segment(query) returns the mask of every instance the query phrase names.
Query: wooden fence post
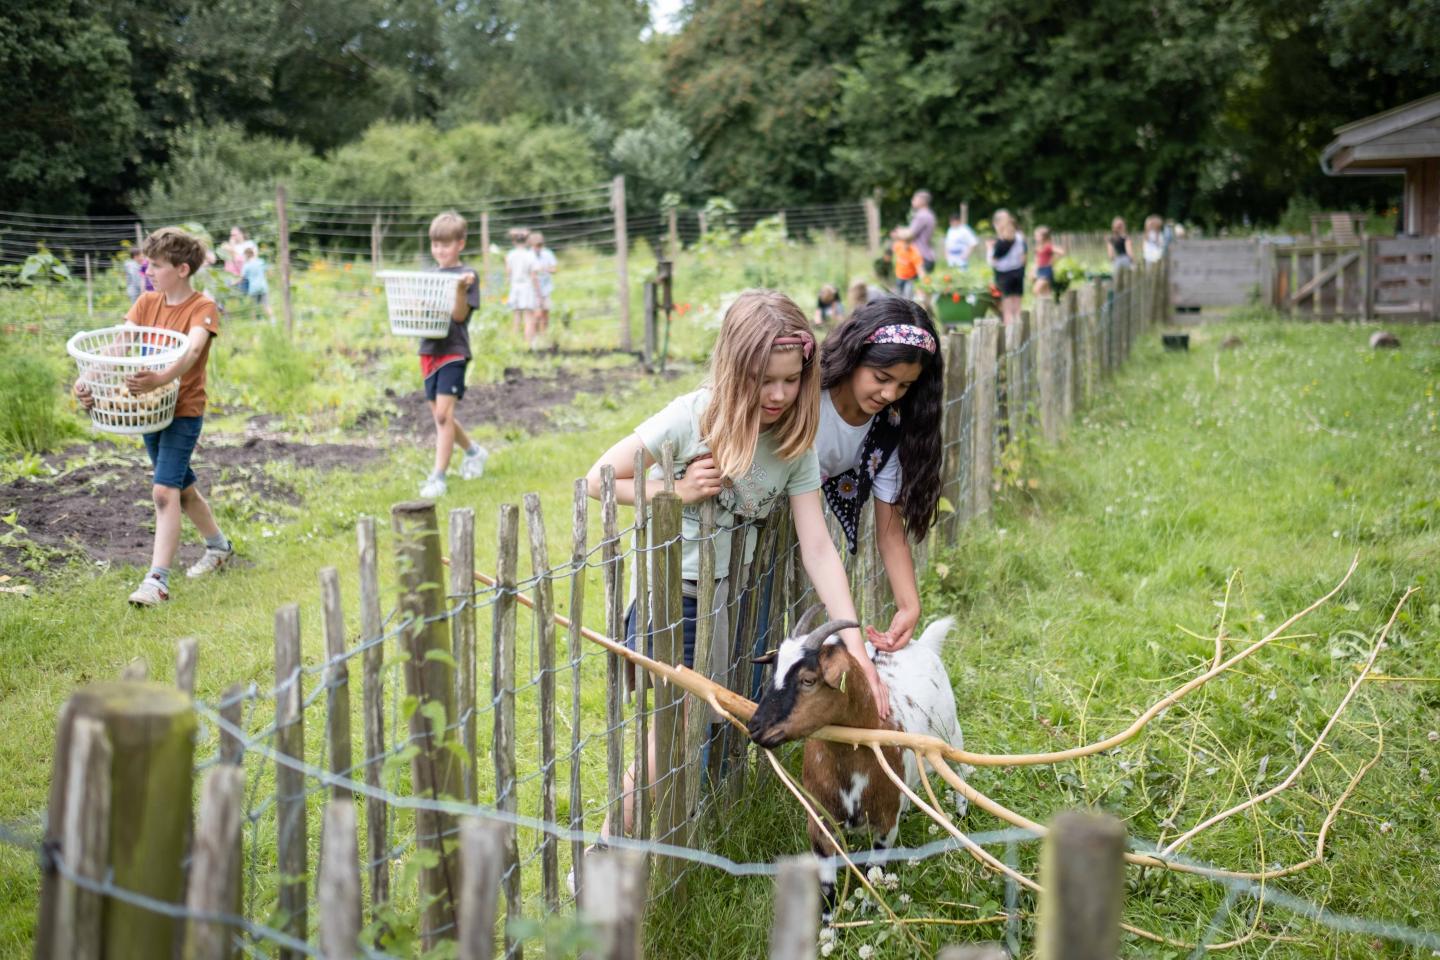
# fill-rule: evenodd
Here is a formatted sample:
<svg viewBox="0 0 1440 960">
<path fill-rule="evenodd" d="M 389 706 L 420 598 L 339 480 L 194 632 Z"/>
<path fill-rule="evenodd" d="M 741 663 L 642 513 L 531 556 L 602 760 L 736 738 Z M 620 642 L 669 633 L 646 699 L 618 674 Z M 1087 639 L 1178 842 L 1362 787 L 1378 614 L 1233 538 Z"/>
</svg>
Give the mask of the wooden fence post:
<svg viewBox="0 0 1440 960">
<path fill-rule="evenodd" d="M 241 830 L 243 821 L 244 773 L 238 766 L 222 763 L 208 772 L 202 789 L 186 903 L 191 913 L 240 915 Z M 226 923 L 191 919 L 187 924 L 183 954 L 186 960 L 227 960 L 239 954 L 233 945 L 234 933 Z"/>
<path fill-rule="evenodd" d="M 456 720 L 462 723 L 461 740 L 467 761 L 463 774 L 464 789 L 463 798 L 473 805 L 478 799 L 476 691 L 477 661 L 477 629 L 474 599 L 475 536 L 474 511 L 470 508 L 454 508 L 449 513 L 450 576 L 450 602 L 459 605 L 451 621 L 452 654 L 456 662 Z"/>
<path fill-rule="evenodd" d="M 866 225 L 867 250 L 871 257 L 879 255 L 881 244 L 881 231 L 880 214 L 876 191 L 873 195 L 865 197 L 863 201 Z"/>
<path fill-rule="evenodd" d="M 620 328 L 620 350 L 628 352 L 632 347 L 630 315 L 630 295 L 628 273 L 628 236 L 627 231 L 625 179 L 622 174 L 613 178 L 611 190 L 611 207 L 614 218 L 614 238 L 616 262 L 617 293 Z"/>
<path fill-rule="evenodd" d="M 184 902 L 183 854 L 190 818 L 195 720 L 190 700 L 173 687 L 152 682 L 96 682 L 76 691 L 62 709 L 57 729 L 55 755 L 48 806 L 46 840 L 52 846 L 72 843 L 62 862 L 79 875 L 102 879 L 108 865 L 114 886 L 170 903 Z M 99 938 L 105 960 L 139 960 L 172 954 L 184 933 L 179 920 L 116 900 L 98 898 Z M 74 890 L 52 866 L 43 876 L 35 956 L 41 960 L 71 960 L 96 931 L 95 901 Z M 111 755 L 107 762 L 103 745 L 108 739 Z M 78 721 L 97 721 L 103 731 Z M 108 769 L 108 792 L 101 771 Z"/>
<path fill-rule="evenodd" d="M 277 862 L 280 877 L 278 902 L 281 918 L 281 930 L 301 940 L 306 938 L 308 930 L 306 797 L 303 772 L 276 758 Z M 288 604 L 275 613 L 276 716 L 274 740 L 276 755 L 303 762 L 305 756 L 299 611 L 298 604 Z M 282 960 L 300 960 L 301 953 L 283 948 L 279 954 Z"/>
<path fill-rule="evenodd" d="M 574 837 L 571 842 L 571 859 L 577 892 L 582 884 L 582 868 L 584 841 L 578 835 L 584 830 L 584 813 L 582 791 L 581 717 L 582 713 L 582 630 L 588 544 L 588 484 L 583 477 L 574 482 L 572 505 L 572 546 L 568 613 L 570 620 L 568 653 L 571 667 L 571 761 L 569 803 L 570 807 L 569 824 Z"/>
<path fill-rule="evenodd" d="M 356 523 L 359 564 L 360 620 L 360 639 L 364 643 L 362 693 L 363 739 L 365 752 L 364 783 L 373 790 L 380 790 L 385 750 L 383 676 L 384 645 L 379 640 L 384 630 L 380 602 L 376 525 L 373 517 L 361 516 Z M 372 921 L 378 907 L 389 900 L 389 870 L 388 807 L 378 796 L 366 795 L 366 851 L 370 869 L 370 900 Z"/>
<path fill-rule="evenodd" d="M 588 864 L 592 878 L 583 891 L 581 901 L 582 913 L 594 929 L 598 944 L 581 955 L 583 960 L 644 960 L 644 906 L 647 900 L 648 881 L 645 857 L 641 852 L 624 849 L 612 849 L 596 853 Z"/>
<path fill-rule="evenodd" d="M 606 634 L 617 641 L 623 638 L 625 613 L 623 594 L 624 584 L 619 542 L 614 467 L 606 464 L 601 470 L 602 562 Z M 625 676 L 620 657 L 613 653 L 606 653 L 606 699 L 607 811 L 611 814 L 618 833 L 625 834 L 623 819 L 624 791 L 623 691 Z M 577 864 L 577 883 L 581 878 Z"/>
<path fill-rule="evenodd" d="M 667 212 L 668 245 L 669 257 L 672 263 L 677 259 L 681 248 L 679 239 L 677 210 L 672 206 Z"/>
<path fill-rule="evenodd" d="M 945 369 L 943 432 L 943 463 L 942 492 L 951 506 L 951 512 L 944 522 L 946 543 L 952 546 L 956 543 L 959 527 L 968 513 L 970 491 L 961 484 L 961 464 L 969 461 L 969 452 L 963 448 L 964 426 L 967 412 L 963 403 L 967 378 L 967 355 L 968 335 L 953 330 L 945 334 Z"/>
<path fill-rule="evenodd" d="M 531 493 L 524 495 L 524 506 L 527 519 L 532 575 L 534 579 L 534 617 L 538 659 L 538 682 L 540 702 L 541 792 L 541 818 L 548 823 L 556 823 L 555 770 L 555 652 L 553 587 L 547 573 L 550 567 L 541 503 L 538 494 Z M 548 913 L 558 911 L 559 902 L 558 842 L 552 833 L 542 833 L 541 838 L 542 893 Z"/>
<path fill-rule="evenodd" d="M 391 508 L 400 591 L 398 609 L 408 656 L 404 666 L 407 694 L 419 702 L 409 719 L 409 734 L 419 748 L 410 765 L 413 793 L 432 800 L 462 798 L 464 789 L 461 762 L 445 744 L 456 715 L 454 707 L 455 679 L 446 624 L 438 523 L 433 500 L 403 502 Z M 417 808 L 415 815 L 417 845 L 436 854 L 435 865 L 420 869 L 420 897 L 427 905 L 420 925 L 423 949 L 435 947 L 454 920 L 454 895 L 458 886 L 457 867 L 453 846 L 443 840 L 454 828 L 454 816 Z"/>
<path fill-rule="evenodd" d="M 715 545 L 716 527 L 714 498 L 707 498 L 700 506 L 700 531 L 694 658 L 694 669 L 710 679 L 724 683 L 714 668 L 713 657 L 716 645 L 715 628 L 715 574 L 716 558 Z M 712 724 L 720 719 L 709 710 L 695 703 L 689 714 L 684 742 L 689 773 L 687 777 L 686 816 L 696 810 L 700 786 L 705 771 L 700 761 L 704 743 L 711 732 Z M 695 836 L 696 819 L 690 819 L 690 839 Z"/>
<path fill-rule="evenodd" d="M 1040 960 L 1111 960 L 1118 956 L 1124 881 L 1125 830 L 1123 824 L 1108 815 L 1069 810 L 1056 817 L 1045 841 L 1040 878 L 1045 891 L 1041 898 L 1037 954 Z"/>
<path fill-rule="evenodd" d="M 1064 421 L 1068 423 L 1073 419 L 1080 404 L 1080 385 L 1081 379 L 1078 369 L 1080 354 L 1080 338 L 1081 320 L 1078 290 L 1072 287 L 1062 296 L 1063 352 L 1065 364 L 1064 393 L 1062 397 L 1062 413 Z"/>
<path fill-rule="evenodd" d="M 682 503 L 678 494 L 662 490 L 652 497 L 651 531 L 653 633 L 656 659 L 669 664 L 683 664 L 681 555 Z M 662 782 L 657 794 L 655 838 L 664 843 L 683 844 L 684 837 L 675 835 L 684 823 L 686 757 L 681 756 L 684 742 L 683 693 L 671 683 L 654 686 L 656 759 L 653 779 Z M 663 858 L 658 868 L 664 884 L 678 876 L 681 864 L 671 858 Z"/>
<path fill-rule="evenodd" d="M 1000 335 L 1000 325 L 992 320 L 983 319 L 976 323 L 972 336 L 971 352 L 974 358 L 973 410 L 972 433 L 972 478 L 973 516 L 988 522 L 992 503 L 996 409 L 996 354 L 995 339 Z"/>
<path fill-rule="evenodd" d="M 812 855 L 782 857 L 777 861 L 773 918 L 769 941 L 769 960 L 815 960 L 820 906 L 819 861 Z"/>
<path fill-rule="evenodd" d="M 193 699 L 195 690 L 198 655 L 198 642 L 195 638 L 187 637 L 177 641 L 176 677 L 176 687 L 188 697 Z"/>
<path fill-rule="evenodd" d="M 359 936 L 361 925 L 360 868 L 356 837 L 356 813 L 353 801 L 347 796 L 332 797 L 326 805 L 323 819 L 321 857 L 317 893 L 319 900 L 320 930 L 320 947 L 324 960 L 355 960 L 359 955 Z"/>
<path fill-rule="evenodd" d="M 346 648 L 345 627 L 337 570 L 333 567 L 324 567 L 319 572 L 322 600 L 322 629 L 325 639 L 327 662 L 324 674 L 327 691 L 326 731 L 331 773 L 339 777 L 353 778 L 351 719 L 348 663 L 345 658 Z M 337 784 L 332 786 L 332 795 L 337 798 L 352 798 L 352 791 Z"/>
<path fill-rule="evenodd" d="M 276 200 L 278 251 L 281 281 L 282 303 L 287 335 L 293 337 L 293 311 L 292 304 L 290 248 L 285 184 L 276 184 Z"/>
<path fill-rule="evenodd" d="M 634 578 L 636 587 L 633 608 L 638 649 L 647 650 L 651 644 L 652 619 L 650 583 L 652 520 L 649 515 L 644 449 L 636 451 L 634 473 Z M 630 835 L 643 840 L 649 840 L 652 809 L 649 794 L 652 758 L 648 749 L 650 716 L 648 709 L 649 673 L 642 669 L 634 669 L 635 765 L 631 796 L 633 830 Z"/>
<path fill-rule="evenodd" d="M 90 254 L 86 253 L 84 257 L 85 287 L 86 291 L 87 317 L 93 319 L 94 311 L 94 297 L 92 267 L 92 262 Z"/>
<path fill-rule="evenodd" d="M 497 810 L 513 815 L 517 810 L 515 740 L 516 610 L 518 539 L 518 510 L 514 504 L 502 504 L 499 510 L 496 590 L 492 626 L 492 653 L 493 751 Z M 522 892 L 518 853 L 518 833 L 515 823 L 504 824 L 504 851 L 501 874 L 506 895 L 507 917 L 513 920 L 522 916 Z M 518 959 L 522 951 L 507 929 L 505 940 L 506 955 L 513 949 Z"/>
<path fill-rule="evenodd" d="M 495 941 L 494 930 L 497 914 L 503 852 L 506 844 L 505 829 L 502 825 L 471 816 L 461 817 L 459 840 L 461 869 L 461 893 L 457 904 L 458 938 L 458 960 L 493 960 Z"/>
<path fill-rule="evenodd" d="M 490 254 L 491 241 L 490 234 L 490 215 L 488 211 L 482 211 L 480 218 L 481 270 L 481 295 L 483 300 L 485 285 L 489 282 Z"/>
<path fill-rule="evenodd" d="M 382 270 L 382 239 L 381 216 L 377 213 L 373 219 L 371 229 L 371 254 L 372 274 Z"/>
</svg>

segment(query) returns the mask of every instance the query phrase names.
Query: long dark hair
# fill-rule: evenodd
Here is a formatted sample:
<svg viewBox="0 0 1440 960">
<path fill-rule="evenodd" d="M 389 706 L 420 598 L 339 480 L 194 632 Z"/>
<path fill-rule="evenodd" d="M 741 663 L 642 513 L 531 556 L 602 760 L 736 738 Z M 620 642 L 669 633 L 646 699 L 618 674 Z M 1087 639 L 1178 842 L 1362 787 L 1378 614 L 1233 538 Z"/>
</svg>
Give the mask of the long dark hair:
<svg viewBox="0 0 1440 960">
<path fill-rule="evenodd" d="M 903 477 L 898 506 L 910 538 L 917 543 L 925 538 L 934 519 L 940 493 L 939 476 L 942 456 L 941 431 L 944 374 L 940 338 L 927 312 L 913 301 L 887 295 L 862 305 L 824 341 L 821 354 L 821 388 L 826 391 L 846 381 L 858 366 L 882 368 L 900 363 L 919 362 L 922 373 L 897 404 L 902 417 L 902 429 L 898 452 Z M 932 353 L 920 347 L 903 344 L 870 344 L 865 340 L 882 326 L 903 324 L 921 328 L 935 337 L 937 351 Z"/>
</svg>

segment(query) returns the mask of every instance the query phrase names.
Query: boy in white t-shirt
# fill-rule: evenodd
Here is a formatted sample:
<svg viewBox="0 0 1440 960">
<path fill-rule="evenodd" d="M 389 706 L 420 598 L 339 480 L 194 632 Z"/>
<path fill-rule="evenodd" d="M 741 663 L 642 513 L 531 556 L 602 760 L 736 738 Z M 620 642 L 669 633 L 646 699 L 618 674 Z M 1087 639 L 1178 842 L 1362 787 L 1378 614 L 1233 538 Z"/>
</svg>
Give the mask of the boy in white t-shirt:
<svg viewBox="0 0 1440 960">
<path fill-rule="evenodd" d="M 951 214 L 950 224 L 945 237 L 945 254 L 948 265 L 962 269 L 968 268 L 968 259 L 971 251 L 979 242 L 978 237 L 965 221 L 961 214 Z"/>
</svg>

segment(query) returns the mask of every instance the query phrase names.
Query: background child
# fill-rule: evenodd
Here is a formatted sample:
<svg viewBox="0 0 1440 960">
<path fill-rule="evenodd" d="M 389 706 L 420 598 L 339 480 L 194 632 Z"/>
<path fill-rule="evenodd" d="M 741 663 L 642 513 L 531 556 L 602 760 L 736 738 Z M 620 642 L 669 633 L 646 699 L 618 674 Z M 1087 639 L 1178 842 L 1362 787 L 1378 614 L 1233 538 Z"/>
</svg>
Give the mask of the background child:
<svg viewBox="0 0 1440 960">
<path fill-rule="evenodd" d="M 791 299 L 772 291 L 746 291 L 727 309 L 711 360 L 711 374 L 706 386 L 677 398 L 606 452 L 586 475 L 591 496 L 599 498 L 602 466 L 614 467 L 618 501 L 633 504 L 635 455 L 642 450 L 646 464 L 655 464 L 667 440 L 673 447 L 677 474 L 675 489 L 684 502 L 682 576 L 686 581 L 682 623 L 686 666 L 693 666 L 700 545 L 700 505 L 713 497 L 717 527 L 735 532 L 715 539 L 716 609 L 705 614 L 716 617 L 714 650 L 722 659 L 731 646 L 724 616 L 730 551 L 742 550 L 743 565 L 752 561 L 757 527 L 782 496 L 789 500 L 805 571 L 832 618 L 855 620 L 854 608 L 844 567 L 826 529 L 819 495 L 820 475 L 813 445 L 818 418 L 819 383 L 814 344 L 804 313 Z M 866 651 L 858 627 L 841 631 L 842 639 L 861 667 L 884 716 L 889 714 L 888 696 Z M 637 643 L 634 606 L 627 615 L 627 643 Z M 623 809 L 627 832 L 632 812 L 629 792 Z M 653 466 L 648 475 L 656 486 L 662 478 Z"/>
<path fill-rule="evenodd" d="M 526 244 L 527 230 L 518 229 L 509 231 L 513 246 L 505 258 L 509 285 L 507 304 L 514 313 L 514 332 L 524 337 L 527 346 L 534 347 L 534 327 L 533 312 L 538 308 L 539 298 L 534 255 Z"/>
<path fill-rule="evenodd" d="M 838 291 L 834 285 L 826 284 L 819 289 L 816 308 L 813 318 L 813 322 L 816 327 L 822 327 L 842 321 L 845 317 L 845 308 L 839 297 Z"/>
<path fill-rule="evenodd" d="M 1054 277 L 1053 264 L 1054 258 L 1065 255 L 1065 249 L 1052 243 L 1050 227 L 1040 226 L 1034 230 L 1036 275 L 1033 285 L 1033 290 L 1036 296 L 1047 296 L 1052 294 Z"/>
<path fill-rule="evenodd" d="M 871 286 L 862 278 L 854 278 L 851 282 L 847 291 L 847 301 L 848 309 L 852 314 L 872 298 Z"/>
<path fill-rule="evenodd" d="M 242 268 L 241 283 L 246 297 L 253 301 L 257 307 L 263 308 L 271 324 L 275 322 L 273 312 L 268 299 L 267 263 L 258 255 L 258 250 L 254 244 L 248 244 L 244 251 L 245 262 Z"/>
<path fill-rule="evenodd" d="M 529 245 L 535 260 L 535 272 L 537 280 L 537 307 L 535 311 L 535 338 L 547 335 L 554 287 L 554 275 L 558 269 L 558 262 L 552 250 L 545 246 L 543 234 L 539 231 L 531 231 L 528 236 Z M 527 341 L 535 339 L 527 335 Z"/>
<path fill-rule="evenodd" d="M 145 291 L 145 281 L 141 259 L 142 256 L 140 246 L 130 248 L 128 259 L 123 264 L 126 282 L 126 295 L 133 304 Z"/>
<path fill-rule="evenodd" d="M 913 299 L 917 279 L 922 275 L 923 260 L 919 250 L 912 241 L 912 234 L 908 226 L 897 226 L 891 233 L 897 294 L 907 299 Z"/>
<path fill-rule="evenodd" d="M 488 452 L 469 437 L 454 415 L 455 407 L 464 396 L 466 371 L 472 355 L 467 324 L 479 304 L 480 286 L 476 272 L 459 261 L 466 239 L 467 223 L 456 211 L 448 211 L 435 216 L 430 226 L 431 253 L 438 272 L 463 275 L 457 287 L 448 332 L 443 339 L 420 339 L 418 349 L 426 397 L 431 408 L 436 430 L 436 444 L 433 470 L 420 487 L 420 497 L 430 499 L 442 497 L 447 491 L 446 477 L 454 446 L 459 445 L 464 454 L 460 470 L 462 479 L 475 479 L 482 476 Z"/>
<path fill-rule="evenodd" d="M 1168 242 L 1164 234 L 1164 221 L 1160 216 L 1152 214 L 1146 218 L 1144 223 L 1145 231 L 1142 243 L 1142 255 L 1146 263 L 1154 263 L 1163 260 Z"/>
<path fill-rule="evenodd" d="M 978 237 L 965 221 L 965 216 L 961 212 L 950 215 L 948 228 L 945 238 L 945 252 L 948 265 L 963 270 L 968 268 L 968 260 L 970 253 L 979 242 Z"/>
<path fill-rule="evenodd" d="M 141 327 L 160 327 L 186 334 L 187 344 L 182 357 L 163 370 L 138 372 L 126 378 L 125 385 L 134 394 L 148 393 L 178 379 L 180 383 L 174 419 L 164 430 L 144 435 L 144 444 L 153 468 L 152 497 L 156 511 L 154 543 L 150 568 L 128 601 L 138 607 L 154 606 L 169 600 L 170 569 L 179 546 L 182 511 L 204 537 L 206 548 L 203 557 L 186 572 L 193 579 L 223 568 L 233 557 L 233 546 L 218 528 L 209 504 L 197 488 L 190 462 L 201 432 L 206 404 L 206 369 L 212 336 L 218 335 L 220 315 L 215 301 L 192 287 L 192 277 L 206 261 L 206 246 L 197 238 L 174 226 L 155 231 L 142 245 L 155 291 L 142 294 L 126 314 L 126 323 Z M 83 374 L 72 388 L 80 403 L 88 409 L 95 401 Z"/>
<path fill-rule="evenodd" d="M 858 518 L 866 499 L 874 494 L 875 537 L 897 609 L 885 634 L 867 627 L 868 640 L 879 650 L 893 651 L 909 643 L 920 617 L 920 601 L 910 543 L 923 541 L 932 524 L 939 499 L 944 368 L 937 334 L 927 311 L 916 303 L 888 296 L 866 304 L 826 339 L 821 355 L 822 389 L 816 447 L 825 498 L 844 532 L 851 554 L 857 550 Z"/>
<path fill-rule="evenodd" d="M 996 210 L 993 219 L 998 238 L 989 242 L 987 249 L 987 260 L 993 271 L 994 283 L 1001 296 L 1001 310 L 1003 323 L 1010 324 L 1019 318 L 1024 290 L 1024 277 L 1026 258 L 1024 238 L 1018 232 L 1014 219 L 1006 209 Z"/>
<path fill-rule="evenodd" d="M 1134 265 L 1133 248 L 1131 241 L 1126 232 L 1126 224 L 1124 218 L 1117 217 L 1112 221 L 1111 232 L 1107 240 L 1109 254 L 1114 268 Z"/>
</svg>

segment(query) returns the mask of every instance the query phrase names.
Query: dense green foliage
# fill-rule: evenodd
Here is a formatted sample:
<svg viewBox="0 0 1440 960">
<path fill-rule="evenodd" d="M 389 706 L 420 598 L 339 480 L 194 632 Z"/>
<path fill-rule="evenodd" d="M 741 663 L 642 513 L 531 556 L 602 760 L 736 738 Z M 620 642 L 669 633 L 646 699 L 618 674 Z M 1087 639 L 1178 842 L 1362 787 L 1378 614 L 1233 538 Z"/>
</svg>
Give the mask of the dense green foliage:
<svg viewBox="0 0 1440 960">
<path fill-rule="evenodd" d="M 1059 227 L 1099 227 L 1115 213 L 1150 213 L 1211 223 L 1275 222 L 1293 200 L 1379 209 L 1395 202 L 1399 178 L 1327 179 L 1316 162 L 1335 126 L 1434 91 L 1440 78 L 1440 3 L 1435 0 L 1110 0 L 1083 8 L 1053 1 L 941 0 L 854 2 L 694 0 L 675 35 L 654 32 L 640 0 L 430 3 L 419 0 L 162 0 L 142 6 L 135 0 L 16 1 L 0 27 L 0 58 L 11 81 L 11 122 L 0 136 L 0 209 L 72 213 L 210 206 L 264 191 L 277 179 L 326 188 L 333 199 L 398 199 L 397 194 L 349 193 L 407 181 L 404 140 L 417 152 L 477 148 L 425 166 L 433 181 L 457 169 L 454 192 L 513 194 L 579 174 L 627 173 L 635 203 L 653 208 L 668 193 L 695 205 L 718 193 L 743 206 L 834 201 L 879 189 L 892 202 L 924 184 L 946 205 L 964 199 L 981 209 L 1003 204 L 1043 214 Z M 383 161 L 372 177 L 322 171 L 357 160 Z"/>
</svg>

